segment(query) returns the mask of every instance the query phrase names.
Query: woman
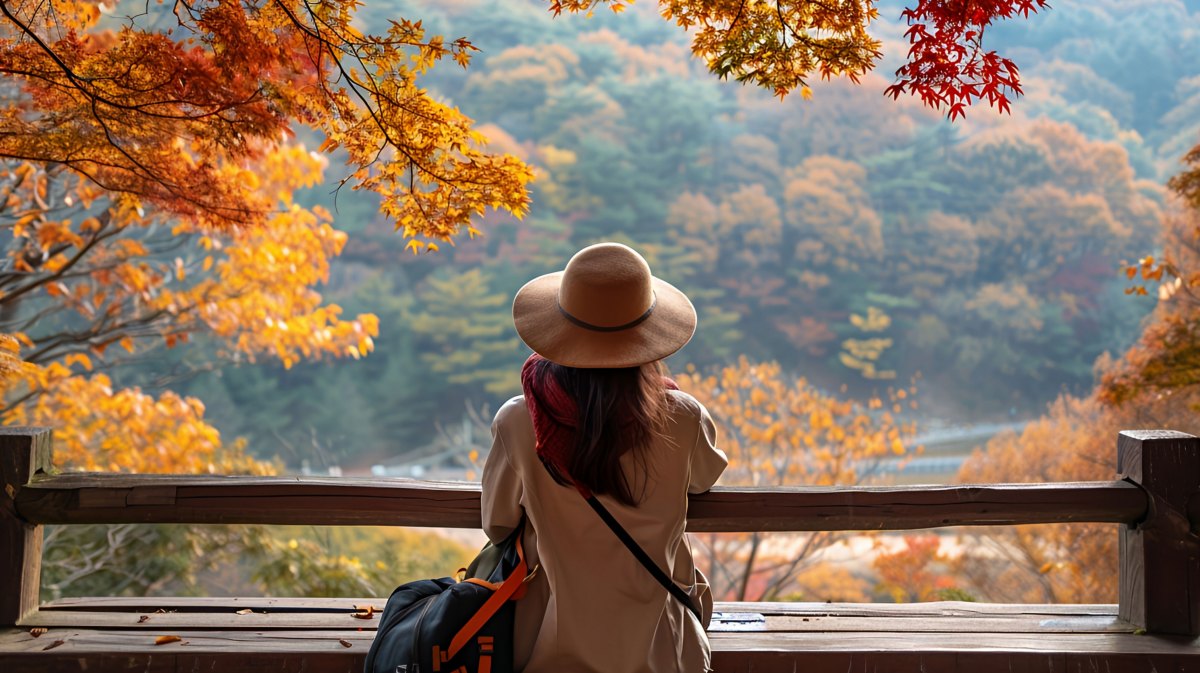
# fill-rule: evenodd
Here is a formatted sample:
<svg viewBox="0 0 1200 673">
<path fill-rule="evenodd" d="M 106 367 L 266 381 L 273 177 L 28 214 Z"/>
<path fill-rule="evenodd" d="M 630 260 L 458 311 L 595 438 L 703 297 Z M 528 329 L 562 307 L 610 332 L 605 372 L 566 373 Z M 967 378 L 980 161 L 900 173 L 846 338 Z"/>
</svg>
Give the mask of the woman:
<svg viewBox="0 0 1200 673">
<path fill-rule="evenodd" d="M 524 543 L 529 563 L 541 565 L 524 598 L 517 603 L 514 667 L 527 673 L 702 673 L 711 667 L 706 629 L 712 599 L 684 540 L 688 494 L 709 490 L 727 465 L 725 454 L 715 447 L 715 427 L 705 408 L 663 376 L 660 361 L 689 342 L 697 324 L 695 311 L 685 294 L 652 275 L 645 260 L 629 247 L 608 242 L 584 248 L 571 259 L 565 270 L 533 279 L 518 292 L 512 308 L 518 334 L 534 352 L 522 370 L 523 396 L 512 399 L 499 410 L 493 424 L 493 446 L 483 471 L 483 528 L 491 540 L 500 541 L 526 517 Z M 594 495 L 646 553 L 690 597 L 691 607 L 670 595 L 584 500 L 589 493 Z"/>
</svg>

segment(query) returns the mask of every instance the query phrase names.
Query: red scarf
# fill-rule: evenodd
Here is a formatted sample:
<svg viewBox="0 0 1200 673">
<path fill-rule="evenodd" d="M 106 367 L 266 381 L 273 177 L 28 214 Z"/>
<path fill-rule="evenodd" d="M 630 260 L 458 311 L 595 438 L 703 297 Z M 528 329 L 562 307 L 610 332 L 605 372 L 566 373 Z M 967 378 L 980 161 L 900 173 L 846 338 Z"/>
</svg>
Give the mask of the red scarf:
<svg viewBox="0 0 1200 673">
<path fill-rule="evenodd" d="M 535 449 L 539 458 L 561 477 L 567 480 L 587 498 L 591 495 L 590 489 L 572 479 L 567 468 L 571 452 L 576 442 L 576 427 L 578 410 L 576 401 L 568 395 L 554 376 L 536 376 L 537 364 L 545 359 L 534 352 L 527 360 L 522 369 L 521 378 L 524 397 L 533 424 L 536 443 Z M 671 378 L 663 377 L 664 385 L 667 389 L 678 390 L 677 384 Z"/>
</svg>

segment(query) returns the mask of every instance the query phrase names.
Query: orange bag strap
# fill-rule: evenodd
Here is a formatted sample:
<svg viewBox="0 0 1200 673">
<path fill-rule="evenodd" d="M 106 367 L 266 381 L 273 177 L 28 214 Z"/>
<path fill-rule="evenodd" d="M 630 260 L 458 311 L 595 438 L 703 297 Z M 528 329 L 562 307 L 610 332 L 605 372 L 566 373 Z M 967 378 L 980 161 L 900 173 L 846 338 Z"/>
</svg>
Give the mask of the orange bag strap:
<svg viewBox="0 0 1200 673">
<path fill-rule="evenodd" d="M 453 638 L 446 652 L 446 658 L 451 659 L 459 653 L 491 617 L 495 615 L 503 604 L 514 597 L 518 589 L 522 587 L 527 578 L 527 567 L 522 544 L 523 533 L 517 535 L 516 544 L 519 560 L 518 564 L 510 574 L 481 607 Z"/>
</svg>

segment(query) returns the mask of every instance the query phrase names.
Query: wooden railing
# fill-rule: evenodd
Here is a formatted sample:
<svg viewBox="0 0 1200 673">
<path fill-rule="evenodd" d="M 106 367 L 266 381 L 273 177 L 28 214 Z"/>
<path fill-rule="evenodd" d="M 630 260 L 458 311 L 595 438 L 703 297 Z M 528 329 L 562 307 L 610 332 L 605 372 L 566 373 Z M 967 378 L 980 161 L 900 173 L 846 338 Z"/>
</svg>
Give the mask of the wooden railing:
<svg viewBox="0 0 1200 673">
<path fill-rule="evenodd" d="M 688 529 L 693 532 L 859 530 L 887 530 L 1077 522 L 1123 523 L 1120 529 L 1119 617 L 1136 633 L 1200 636 L 1200 438 L 1171 431 L 1122 432 L 1118 438 L 1116 480 L 1103 482 L 892 487 L 858 487 L 718 488 L 690 499 Z M 0 472 L 6 493 L 0 501 L 0 627 L 21 625 L 38 611 L 42 525 L 122 523 L 384 525 L 476 528 L 480 526 L 479 485 L 384 479 L 99 474 L 50 474 L 50 434 L 45 429 L 7 428 L 0 431 Z M 1046 447 L 1047 451 L 1066 451 L 1070 447 Z"/>
</svg>

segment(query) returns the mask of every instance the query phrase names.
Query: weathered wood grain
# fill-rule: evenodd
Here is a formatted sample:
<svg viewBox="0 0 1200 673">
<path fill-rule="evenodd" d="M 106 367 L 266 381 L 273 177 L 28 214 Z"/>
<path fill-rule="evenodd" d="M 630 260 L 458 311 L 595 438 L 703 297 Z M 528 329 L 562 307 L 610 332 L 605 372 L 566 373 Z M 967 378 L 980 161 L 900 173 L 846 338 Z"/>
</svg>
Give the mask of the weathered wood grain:
<svg viewBox="0 0 1200 673">
<path fill-rule="evenodd" d="M 0 582 L 0 625 L 13 625 L 37 607 L 40 584 L 40 569 L 43 534 L 41 526 L 28 523 L 19 516 L 16 506 L 16 500 L 34 475 L 50 468 L 50 430 L 42 428 L 14 427 L 0 427 L 0 506 Z"/>
<path fill-rule="evenodd" d="M 37 611 L 22 620 L 22 627 L 44 627 L 52 631 L 79 629 L 115 630 L 119 629 L 155 632 L 184 630 L 226 631 L 236 629 L 256 631 L 281 630 L 356 630 L 373 631 L 378 628 L 378 617 L 367 619 L 355 618 L 352 609 L 329 613 L 253 611 L 242 615 L 229 610 L 222 612 L 97 612 Z M 811 632 L 887 632 L 910 633 L 934 632 L 945 633 L 1130 633 L 1131 627 L 1115 615 L 1057 615 L 1053 617 L 1038 615 L 982 617 L 967 618 L 953 615 L 926 616 L 897 619 L 881 615 L 855 616 L 832 614 L 816 615 L 794 614 L 767 614 L 764 621 L 753 630 L 774 633 Z M 726 630 L 717 624 L 710 632 Z M 742 610 L 754 612 L 753 605 Z"/>
<path fill-rule="evenodd" d="M 40 523 L 152 523 L 381 525 L 480 528 L 479 484 L 404 480 L 296 477 L 198 477 L 174 475 L 74 474 L 39 479 L 18 494 L 17 510 L 24 519 Z M 1006 484 L 953 486 L 721 488 L 690 498 L 688 529 L 693 532 L 852 530 L 902 530 L 964 525 L 995 525 L 1076 522 L 1133 522 L 1145 516 L 1147 497 L 1139 488 L 1123 481 L 1034 484 Z"/>
<path fill-rule="evenodd" d="M 1133 626 L 1116 619 L 1116 605 L 1016 605 L 945 602 L 906 604 L 717 603 L 717 612 L 760 612 L 767 616 L 766 632 L 712 632 L 715 670 L 721 673 L 790 673 L 794 671 L 905 671 L 931 673 L 1042 671 L 1049 673 L 1146 673 L 1195 670 L 1200 666 L 1200 640 L 1133 635 Z M 24 629 L 0 630 L 0 670 L 13 673 L 52 671 L 148 671 L 213 670 L 234 672 L 264 670 L 315 673 L 357 672 L 374 633 L 375 621 L 343 626 L 346 616 L 315 612 L 319 610 L 346 610 L 378 599 L 238 598 L 174 598 L 158 599 L 110 598 L 102 599 L 66 599 L 46 605 L 37 615 L 102 621 L 127 620 L 123 624 L 107 623 L 101 628 L 49 623 L 49 632 L 35 639 Z M 212 612 L 235 605 L 291 611 L 241 616 Z M 187 624 L 188 619 L 226 623 L 225 629 Z M 153 644 L 158 635 L 178 635 L 183 643 Z M 150 614 L 147 621 L 139 623 L 141 607 L 177 611 Z M 268 623 L 275 618 L 294 626 L 278 628 Z M 263 621 L 248 629 L 242 626 L 246 618 Z M 61 640 L 62 644 L 47 651 L 44 647 Z"/>
<path fill-rule="evenodd" d="M 1154 633 L 1200 635 L 1200 541 L 1189 519 L 1189 507 L 1200 493 L 1200 438 L 1182 433 L 1166 431 L 1129 431 L 1120 433 L 1118 441 L 1118 471 L 1125 479 L 1146 489 L 1151 505 L 1145 518 L 1122 528 L 1119 536 L 1120 558 L 1119 596 L 1121 617 Z"/>
<path fill-rule="evenodd" d="M 716 604 L 717 613 L 757 613 L 766 618 L 756 629 L 774 633 L 824 631 L 1046 633 L 1131 632 L 1133 627 L 1117 618 L 1116 605 L 1003 605 L 950 602 L 900 604 L 752 603 L 725 602 Z M 61 602 L 50 604 L 21 621 L 22 627 L 44 627 L 54 630 L 68 629 L 211 630 L 244 630 L 304 629 L 323 630 L 354 629 L 375 630 L 378 620 L 354 618 L 355 609 L 372 604 L 378 612 L 385 603 L 384 599 L 222 599 L 187 599 L 155 600 L 118 599 L 77 599 L 66 605 Z"/>
<path fill-rule="evenodd" d="M 962 673 L 1182 673 L 1196 670 L 1197 660 L 1194 649 L 1156 650 L 1130 635 L 1051 643 L 983 634 L 976 638 L 965 635 L 953 638 L 940 634 L 893 635 L 889 637 L 835 633 L 824 637 L 766 637 L 751 633 L 728 639 L 718 636 L 713 637 L 713 668 L 719 673 Z"/>
<path fill-rule="evenodd" d="M 773 602 L 731 602 L 717 601 L 714 609 L 718 612 L 754 612 L 772 615 L 835 616 L 875 616 L 886 619 L 955 616 L 967 619 L 1006 616 L 1050 618 L 1084 616 L 1112 616 L 1117 614 L 1117 606 L 1113 604 L 1006 604 L 951 601 L 912 603 Z M 41 605 L 41 611 L 72 611 L 153 612 L 157 610 L 180 612 L 226 612 L 239 609 L 300 612 L 349 611 L 360 605 L 382 606 L 387 597 L 345 597 L 323 598 L 294 597 L 83 597 L 63 598 Z"/>
<path fill-rule="evenodd" d="M 1079 522 L 1123 522 L 1137 519 L 1145 510 L 1144 495 L 1135 494 L 1120 482 L 1097 482 L 881 487 L 718 488 L 690 499 L 688 514 L 688 530 L 694 532 L 857 530 L 903 530 L 941 527 Z"/>
<path fill-rule="evenodd" d="M 44 604 L 39 608 L 43 611 L 143 611 L 153 612 L 159 609 L 180 612 L 226 612 L 244 609 L 282 611 L 341 611 L 352 610 L 355 606 L 371 604 L 381 608 L 387 597 L 345 597 L 323 598 L 293 597 L 154 597 L 71 597 L 58 599 Z"/>
<path fill-rule="evenodd" d="M 768 673 L 868 671 L 904 671 L 936 673 L 1031 671 L 1050 673 L 1160 673 L 1190 671 L 1200 665 L 1200 649 L 1190 639 L 1149 637 L 1126 634 L 881 633 L 843 632 L 712 634 L 713 662 L 717 673 Z M 0 667 L 7 673 L 102 671 L 114 670 L 156 673 L 211 670 L 233 673 L 269 670 L 314 673 L 358 673 L 373 633 L 353 631 L 326 631 L 222 632 L 176 631 L 183 641 L 155 647 L 153 632 L 74 629 L 48 633 L 35 639 L 25 632 L 0 632 Z M 63 643 L 49 651 L 43 648 L 59 640 Z"/>
</svg>

